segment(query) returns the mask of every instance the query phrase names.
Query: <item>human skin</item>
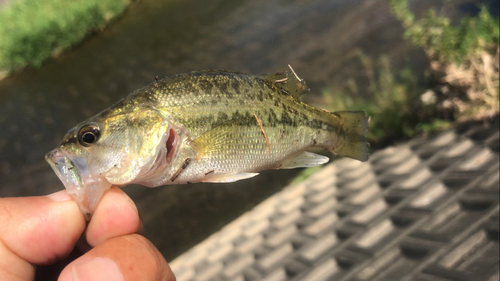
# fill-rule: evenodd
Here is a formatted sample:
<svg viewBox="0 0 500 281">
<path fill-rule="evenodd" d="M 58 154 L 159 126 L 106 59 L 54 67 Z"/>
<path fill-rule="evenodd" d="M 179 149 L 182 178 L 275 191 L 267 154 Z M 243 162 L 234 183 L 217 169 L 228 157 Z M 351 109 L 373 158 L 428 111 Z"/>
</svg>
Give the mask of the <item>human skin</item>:
<svg viewBox="0 0 500 281">
<path fill-rule="evenodd" d="M 107 280 L 163 280 L 174 281 L 175 277 L 164 258 L 151 242 L 140 234 L 141 224 L 136 205 L 120 188 L 112 187 L 103 197 L 88 225 L 77 205 L 64 190 L 47 196 L 7 198 L 0 198 L 0 280 L 35 280 L 35 265 L 43 266 L 52 264 L 65 258 L 70 254 L 79 240 L 85 240 L 91 249 L 68 264 L 62 271 L 58 280 L 62 281 Z"/>
</svg>

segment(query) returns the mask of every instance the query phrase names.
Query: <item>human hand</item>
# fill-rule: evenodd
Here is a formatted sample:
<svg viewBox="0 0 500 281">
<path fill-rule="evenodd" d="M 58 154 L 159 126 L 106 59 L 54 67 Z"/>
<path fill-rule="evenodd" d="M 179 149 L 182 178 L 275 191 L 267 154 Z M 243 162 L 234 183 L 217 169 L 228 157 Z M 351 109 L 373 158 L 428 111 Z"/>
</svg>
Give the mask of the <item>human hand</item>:
<svg viewBox="0 0 500 281">
<path fill-rule="evenodd" d="M 62 281 L 107 280 L 165 280 L 174 281 L 175 277 L 162 255 L 146 238 L 136 233 L 140 230 L 141 225 L 136 206 L 128 196 L 118 188 L 112 187 L 102 198 L 88 226 L 77 205 L 64 190 L 47 196 L 11 198 L 0 198 L 0 280 L 35 280 L 35 265 L 48 265 L 64 258 L 72 251 L 80 236 L 93 248 L 67 265 L 62 271 L 58 280 Z"/>
</svg>

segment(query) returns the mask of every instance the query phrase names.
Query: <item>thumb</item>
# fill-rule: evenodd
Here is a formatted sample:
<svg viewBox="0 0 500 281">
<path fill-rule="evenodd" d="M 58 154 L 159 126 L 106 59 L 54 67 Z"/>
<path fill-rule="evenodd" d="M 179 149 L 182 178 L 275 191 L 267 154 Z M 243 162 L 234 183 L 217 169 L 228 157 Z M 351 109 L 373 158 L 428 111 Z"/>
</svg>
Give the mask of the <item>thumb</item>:
<svg viewBox="0 0 500 281">
<path fill-rule="evenodd" d="M 43 265 L 52 263 L 68 255 L 85 228 L 85 221 L 76 204 L 64 190 L 48 196 L 9 198 L 0 198 L 0 254 L 0 280 L 28 280 L 34 277 L 34 268 L 31 264 Z"/>
<path fill-rule="evenodd" d="M 71 263 L 64 269 L 59 277 L 58 281 L 85 281 L 89 280 L 118 281 L 137 280 L 176 281 L 175 277 L 167 263 L 159 251 L 155 248 L 151 242 L 141 235 L 135 234 L 128 234 L 118 237 L 112 238 L 101 243 Z"/>
</svg>

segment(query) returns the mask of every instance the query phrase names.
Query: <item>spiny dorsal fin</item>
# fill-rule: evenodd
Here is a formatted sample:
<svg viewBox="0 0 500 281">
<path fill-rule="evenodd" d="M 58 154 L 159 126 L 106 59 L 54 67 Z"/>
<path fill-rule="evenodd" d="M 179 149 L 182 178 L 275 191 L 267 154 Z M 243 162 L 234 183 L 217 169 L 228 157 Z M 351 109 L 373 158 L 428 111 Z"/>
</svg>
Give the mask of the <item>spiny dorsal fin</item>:
<svg viewBox="0 0 500 281">
<path fill-rule="evenodd" d="M 306 84 L 304 80 L 299 78 L 295 73 L 291 67 L 290 68 L 291 72 L 277 73 L 264 75 L 264 79 L 272 83 L 280 89 L 280 90 L 297 98 L 299 98 L 304 94 L 309 91 L 309 89 Z"/>
</svg>

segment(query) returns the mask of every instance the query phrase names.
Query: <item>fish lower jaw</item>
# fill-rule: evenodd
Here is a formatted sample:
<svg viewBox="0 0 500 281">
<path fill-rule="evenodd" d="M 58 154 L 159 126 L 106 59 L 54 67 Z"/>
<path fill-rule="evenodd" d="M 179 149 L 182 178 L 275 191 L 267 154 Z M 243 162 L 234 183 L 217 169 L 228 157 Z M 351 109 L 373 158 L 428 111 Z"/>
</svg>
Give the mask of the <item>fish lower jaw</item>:
<svg viewBox="0 0 500 281">
<path fill-rule="evenodd" d="M 66 188 L 68 192 L 77 203 L 80 209 L 84 215 L 87 220 L 91 220 L 90 219 L 94 212 L 103 195 L 112 185 L 110 182 L 103 178 L 96 179 L 88 179 L 84 180 L 85 183 L 83 187 L 76 189 L 70 190 Z"/>
</svg>

